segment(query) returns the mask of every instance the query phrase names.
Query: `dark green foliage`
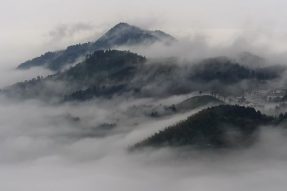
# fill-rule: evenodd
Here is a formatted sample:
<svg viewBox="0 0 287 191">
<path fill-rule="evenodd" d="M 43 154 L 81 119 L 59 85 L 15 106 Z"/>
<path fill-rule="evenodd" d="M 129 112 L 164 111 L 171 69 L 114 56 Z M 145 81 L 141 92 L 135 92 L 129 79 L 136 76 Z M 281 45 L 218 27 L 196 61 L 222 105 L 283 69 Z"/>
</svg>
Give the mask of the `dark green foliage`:
<svg viewBox="0 0 287 191">
<path fill-rule="evenodd" d="M 43 98 L 43 97 L 48 99 L 54 97 L 59 100 L 86 100 L 95 97 L 100 97 L 109 98 L 115 94 L 119 94 L 128 90 L 127 85 L 134 77 L 138 68 L 147 60 L 143 57 L 128 51 L 104 50 L 99 50 L 88 56 L 85 61 L 63 72 L 52 75 L 45 78 L 39 78 L 19 83 L 4 89 L 4 93 L 10 97 L 34 98 L 36 97 Z"/>
<path fill-rule="evenodd" d="M 127 89 L 127 84 L 133 79 L 136 74 L 137 70 L 146 60 L 145 58 L 136 54 L 126 51 L 122 51 L 110 50 L 104 51 L 100 50 L 88 56 L 84 62 L 77 65 L 73 67 L 67 71 L 57 76 L 57 80 L 69 82 L 71 84 L 73 84 L 80 89 L 69 95 L 67 101 L 73 98 L 77 100 L 85 100 L 89 99 L 93 97 L 105 97 L 105 96 L 109 97 L 115 94 L 118 94 L 122 92 Z"/>
<path fill-rule="evenodd" d="M 86 60 L 84 62 L 77 65 L 73 67 L 69 70 L 61 75 L 60 74 L 60 78 L 68 80 L 72 80 L 90 82 L 94 80 L 103 80 L 107 79 L 112 80 L 122 80 L 126 78 L 130 78 L 134 73 L 139 64 L 143 63 L 147 60 L 145 58 L 136 54 L 126 51 L 107 50 L 107 51 L 100 50 L 95 52 L 91 55 L 87 56 Z"/>
<path fill-rule="evenodd" d="M 86 58 L 85 62 L 77 65 L 66 72 L 58 76 L 58 80 L 62 80 L 77 84 L 80 88 L 87 87 L 85 90 L 80 90 L 76 91 L 69 95 L 65 96 L 64 100 L 68 101 L 73 100 L 77 100 L 82 101 L 90 99 L 94 97 L 98 97 L 109 98 L 116 94 L 118 95 L 125 92 L 129 91 L 128 84 L 133 78 L 137 71 L 137 70 L 146 60 L 145 58 L 136 54 L 126 51 L 106 50 L 108 51 L 99 50 L 90 55 Z"/>
<path fill-rule="evenodd" d="M 15 94 L 22 95 L 25 97 L 43 95 L 49 95 L 66 96 L 66 100 L 70 100 L 74 98 L 78 100 L 84 100 L 99 96 L 105 96 L 109 97 L 118 94 L 125 94 L 142 97 L 166 96 L 184 94 L 199 90 L 215 91 L 222 95 L 234 95 L 238 96 L 246 91 L 254 88 L 279 75 L 268 74 L 268 70 L 259 75 L 259 71 L 242 66 L 226 58 L 217 58 L 206 60 L 196 65 L 190 64 L 177 64 L 177 60 L 173 59 L 167 59 L 155 61 L 150 61 L 153 63 L 146 63 L 145 57 L 127 51 L 105 50 L 98 50 L 93 53 L 88 55 L 84 61 L 67 70 L 41 80 L 37 83 L 26 82 L 14 85 L 13 88 L 9 87 L 12 96 L 13 90 L 17 90 Z M 81 49 L 77 45 L 69 48 L 71 52 Z M 245 80 L 251 80 L 250 83 L 239 84 Z M 58 99 L 62 100 L 63 96 Z"/>
<path fill-rule="evenodd" d="M 250 144 L 254 141 L 259 126 L 274 123 L 274 118 L 266 116 L 255 110 L 254 108 L 228 105 L 222 105 L 220 106 L 212 107 L 204 110 L 175 125 L 169 127 L 164 130 L 157 133 L 151 137 L 135 145 L 134 148 L 139 148 L 147 146 L 159 147 L 162 146 L 189 146 L 209 148 L 222 148 L 246 146 Z"/>
</svg>

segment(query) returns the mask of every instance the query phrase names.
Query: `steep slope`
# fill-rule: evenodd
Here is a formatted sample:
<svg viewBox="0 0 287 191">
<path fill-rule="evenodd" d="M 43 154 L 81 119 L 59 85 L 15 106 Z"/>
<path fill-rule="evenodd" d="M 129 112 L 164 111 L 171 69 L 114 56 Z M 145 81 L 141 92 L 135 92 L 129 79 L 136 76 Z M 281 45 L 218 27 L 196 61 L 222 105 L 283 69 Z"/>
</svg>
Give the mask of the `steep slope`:
<svg viewBox="0 0 287 191">
<path fill-rule="evenodd" d="M 128 51 L 106 50 L 108 51 L 97 51 L 87 57 L 85 61 L 58 75 L 58 79 L 64 80 L 81 82 L 85 84 L 94 84 L 105 81 L 109 82 L 118 82 L 129 79 L 130 77 L 134 75 L 138 66 L 137 64 L 143 63 L 147 60 L 144 57 Z"/>
<path fill-rule="evenodd" d="M 87 43 L 70 46 L 67 49 L 59 51 L 46 53 L 41 56 L 25 62 L 19 65 L 17 69 L 28 69 L 32 67 L 38 66 L 42 66 L 55 71 L 58 71 L 79 61 L 87 55 L 92 53 L 97 50 L 104 49 L 109 49 L 120 46 L 139 45 L 144 44 L 148 44 L 156 42 L 171 42 L 175 40 L 173 37 L 161 31 L 152 31 L 144 30 L 140 28 L 130 25 L 126 23 L 119 23 L 107 32 L 101 37 L 96 41 L 92 43 Z"/>
<path fill-rule="evenodd" d="M 105 90 L 114 86 L 118 86 L 126 84 L 133 78 L 138 67 L 140 67 L 146 60 L 145 58 L 136 54 L 126 51 L 107 50 L 107 51 L 99 50 L 88 56 L 85 61 L 63 72 L 52 75 L 45 78 L 39 78 L 28 81 L 18 83 L 4 89 L 2 92 L 10 97 L 31 98 L 43 98 L 47 99 L 54 98 L 62 99 L 64 96 L 92 87 L 96 87 L 101 90 Z"/>
<path fill-rule="evenodd" d="M 222 105 L 206 109 L 198 113 L 175 125 L 168 127 L 164 130 L 157 133 L 143 141 L 135 145 L 134 148 L 139 148 L 149 146 L 153 147 L 172 146 L 190 146 L 208 148 L 223 148 L 247 146 L 255 141 L 257 131 L 259 126 L 273 123 L 275 119 L 264 115 L 252 108 L 238 106 Z"/>
<path fill-rule="evenodd" d="M 79 61 L 94 50 L 94 47 L 92 43 L 85 43 L 83 44 L 79 44 L 67 47 L 65 50 L 58 51 L 45 53 L 39 57 L 29 60 L 21 64 L 16 68 L 19 69 L 28 69 L 32 67 L 44 67 L 54 71 L 58 71 L 62 69 L 66 66 L 74 64 Z"/>
</svg>

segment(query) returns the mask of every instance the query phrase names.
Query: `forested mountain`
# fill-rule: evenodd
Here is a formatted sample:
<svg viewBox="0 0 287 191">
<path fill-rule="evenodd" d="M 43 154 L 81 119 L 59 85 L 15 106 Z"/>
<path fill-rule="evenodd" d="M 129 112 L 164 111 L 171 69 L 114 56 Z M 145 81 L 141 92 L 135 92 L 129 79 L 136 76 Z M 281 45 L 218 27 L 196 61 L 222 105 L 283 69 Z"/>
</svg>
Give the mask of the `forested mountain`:
<svg viewBox="0 0 287 191">
<path fill-rule="evenodd" d="M 234 94 L 239 95 L 243 92 L 258 87 L 264 83 L 278 78 L 285 69 L 277 70 L 270 70 L 262 68 L 255 69 L 251 69 L 227 58 L 216 58 L 208 59 L 195 63 L 190 62 L 180 63 L 175 59 L 160 59 L 156 61 L 148 59 L 137 54 L 126 51 L 110 50 L 98 50 L 91 54 L 87 55 L 83 61 L 76 65 L 66 70 L 44 78 L 40 77 L 29 81 L 18 83 L 1 91 L 11 97 L 34 98 L 40 97 L 51 98 L 56 98 L 60 100 L 77 100 L 81 101 L 100 96 L 105 97 L 122 94 L 127 94 L 138 97 L 168 96 L 188 93 L 201 90 L 214 91 L 226 95 Z M 245 83 L 248 81 L 253 83 Z M 245 84 L 244 87 L 241 83 Z"/>
<path fill-rule="evenodd" d="M 212 58 L 204 60 L 197 64 L 192 68 L 192 79 L 203 82 L 207 82 L 215 80 L 226 83 L 232 84 L 246 79 L 267 80 L 277 78 L 286 68 L 281 67 L 277 66 L 269 67 L 249 68 L 246 66 L 241 65 L 237 62 L 230 59 L 226 57 L 219 57 L 215 58 Z"/>
<path fill-rule="evenodd" d="M 44 78 L 39 77 L 31 80 L 30 81 L 20 82 L 4 89 L 2 92 L 10 97 L 27 98 L 40 98 L 49 99 L 53 98 L 62 100 L 64 96 L 92 87 L 98 87 L 99 89 L 103 89 L 115 86 L 126 84 L 133 78 L 138 67 L 140 67 L 146 60 L 145 58 L 136 54 L 126 51 L 106 50 L 108 51 L 100 50 L 90 55 L 82 62 L 66 71 L 54 74 Z"/>
<path fill-rule="evenodd" d="M 265 125 L 277 124 L 277 118 L 269 117 L 254 109 L 249 107 L 236 106 L 230 105 L 221 105 L 206 109 L 188 118 L 157 133 L 143 141 L 135 145 L 133 148 L 170 146 L 174 147 L 183 146 L 191 146 L 199 148 L 219 148 L 242 147 L 252 144 L 255 140 L 260 126 Z"/>
<path fill-rule="evenodd" d="M 94 42 L 80 44 L 74 45 L 68 47 L 64 50 L 52 52 L 48 52 L 42 55 L 41 56 L 25 62 L 19 65 L 17 69 L 28 69 L 32 67 L 38 66 L 42 66 L 54 71 L 59 71 L 64 68 L 71 65 L 76 63 L 84 59 L 86 55 L 91 54 L 97 50 L 105 49 L 109 49 L 121 46 L 138 45 L 145 45 L 157 42 L 169 43 L 175 40 L 175 38 L 161 31 L 150 31 L 146 30 L 130 25 L 126 23 L 119 23 Z"/>
</svg>

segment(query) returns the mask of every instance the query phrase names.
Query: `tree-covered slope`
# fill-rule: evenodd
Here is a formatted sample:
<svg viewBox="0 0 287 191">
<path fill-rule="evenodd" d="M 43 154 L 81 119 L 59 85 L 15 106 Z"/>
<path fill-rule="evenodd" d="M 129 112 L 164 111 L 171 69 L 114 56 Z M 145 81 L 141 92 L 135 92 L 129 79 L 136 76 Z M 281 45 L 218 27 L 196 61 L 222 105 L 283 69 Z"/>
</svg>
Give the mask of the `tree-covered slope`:
<svg viewBox="0 0 287 191">
<path fill-rule="evenodd" d="M 223 148 L 247 146 L 255 141 L 259 126 L 271 124 L 276 121 L 274 118 L 266 116 L 252 108 L 239 106 L 225 105 L 218 106 L 206 109 L 188 118 L 157 133 L 143 141 L 135 145 L 134 148 L 139 148 L 149 146 L 153 147 L 172 146 L 189 146 L 209 148 Z"/>
<path fill-rule="evenodd" d="M 96 88 L 98 94 L 105 95 L 104 92 L 109 93 L 111 92 L 106 90 L 109 89 L 113 86 L 120 86 L 129 82 L 133 77 L 137 68 L 141 66 L 146 60 L 144 57 L 127 51 L 106 50 L 108 51 L 100 50 L 90 55 L 82 62 L 66 71 L 54 74 L 44 78 L 38 78 L 23 82 L 20 82 L 4 89 L 2 92 L 10 97 L 29 98 L 53 98 L 62 99 L 66 96 L 72 94 L 91 88 Z M 102 93 L 98 91 L 103 91 Z"/>
<path fill-rule="evenodd" d="M 271 70 L 253 69 L 241 65 L 229 59 L 216 58 L 205 60 L 195 64 L 190 62 L 182 63 L 178 63 L 178 59 L 160 59 L 156 61 L 148 59 L 140 55 L 128 51 L 106 50 L 98 50 L 86 56 L 84 60 L 76 65 L 66 70 L 44 78 L 18 83 L 8 88 L 4 89 L 9 92 L 11 96 L 20 96 L 27 98 L 49 95 L 59 96 L 59 99 L 72 100 L 85 100 L 100 96 L 107 97 L 118 94 L 127 94 L 138 97 L 162 97 L 166 96 L 184 94 L 199 90 L 214 91 L 222 95 L 234 95 L 238 96 L 245 91 L 260 87 L 260 85 L 271 80 L 277 79 L 281 74 L 276 70 Z"/>
<path fill-rule="evenodd" d="M 83 82 L 87 84 L 91 84 L 99 82 L 99 79 L 101 82 L 106 81 L 120 81 L 130 79 L 136 72 L 138 66 L 139 68 L 139 64 L 143 63 L 147 60 L 144 57 L 128 51 L 106 50 L 108 51 L 97 51 L 87 57 L 85 61 L 71 68 L 63 73 L 59 74 L 58 79 L 62 79 L 66 80 L 71 81 Z"/>
<path fill-rule="evenodd" d="M 202 82 L 218 81 L 222 83 L 227 83 L 231 84 L 239 82 L 243 80 L 268 80 L 276 78 L 286 69 L 282 67 L 277 71 L 275 67 L 253 68 L 248 68 L 247 66 L 241 65 L 237 62 L 226 57 L 215 57 L 217 58 L 212 58 L 204 60 L 198 64 L 197 64 L 192 67 L 192 72 L 191 79 Z"/>
</svg>

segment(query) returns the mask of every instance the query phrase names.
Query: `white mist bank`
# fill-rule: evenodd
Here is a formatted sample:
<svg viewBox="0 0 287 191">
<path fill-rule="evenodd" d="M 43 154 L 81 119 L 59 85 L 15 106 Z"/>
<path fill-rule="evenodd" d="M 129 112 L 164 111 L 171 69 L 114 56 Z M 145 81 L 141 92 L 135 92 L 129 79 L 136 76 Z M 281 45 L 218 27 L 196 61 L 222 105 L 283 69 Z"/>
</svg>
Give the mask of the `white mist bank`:
<svg viewBox="0 0 287 191">
<path fill-rule="evenodd" d="M 199 153 L 182 150 L 159 149 L 159 150 L 131 153 L 127 152 L 128 147 L 162 129 L 183 119 L 197 111 L 158 119 L 153 119 L 142 116 L 138 113 L 127 112 L 134 105 L 140 106 L 160 104 L 167 105 L 187 99 L 189 95 L 171 97 L 164 100 L 145 99 L 135 100 L 123 100 L 115 98 L 107 101 L 96 100 L 80 104 L 48 105 L 39 101 L 32 100 L 20 102 L 14 102 L 0 97 L 0 190 L 9 191 L 42 191 L 91 191 L 98 190 L 111 191 L 115 190 L 124 191 L 128 190 L 185 191 L 193 190 L 200 191 L 217 191 L 243 190 L 266 191 L 273 190 L 280 191 L 286 190 L 287 160 L 287 140 L 284 131 L 263 129 L 260 141 L 250 149 L 224 153 Z M 155 44 L 148 49 L 137 48 L 133 50 L 149 57 L 157 57 L 176 56 L 190 60 L 196 60 L 212 56 L 235 55 L 246 49 L 243 45 L 239 48 L 234 44 L 230 46 L 217 48 L 209 46 L 202 38 L 179 43 L 171 47 Z M 14 66 L 2 64 L 0 68 L 0 87 L 5 87 L 19 81 L 26 80 L 39 75 L 49 75 L 49 71 L 40 69 L 21 71 L 13 70 Z M 94 134 L 97 127 L 102 124 L 117 124 L 114 128 L 100 135 Z M 271 64 L 278 61 L 282 62 L 284 56 L 273 56 Z M 257 50 L 260 56 L 267 50 L 250 46 L 250 50 Z M 79 116 L 81 121 L 73 120 Z"/>
<path fill-rule="evenodd" d="M 35 101 L 28 101 L 21 103 L 13 103 L 1 98 L 0 103 L 0 190 L 16 191 L 21 190 L 25 191 L 48 190 L 60 191 L 125 190 L 162 190 L 166 191 L 209 190 L 253 190 L 257 191 L 278 190 L 285 190 L 286 186 L 285 178 L 287 174 L 287 143 L 284 130 L 264 129 L 259 142 L 252 148 L 223 154 L 199 153 L 181 150 L 160 149 L 153 151 L 146 151 L 131 153 L 127 152 L 127 147 L 136 140 L 140 140 L 151 133 L 165 127 L 169 123 L 173 123 L 186 117 L 185 114 L 157 120 L 140 117 L 134 118 L 127 116 L 127 112 L 121 112 L 133 104 L 148 104 L 152 100 L 145 100 L 121 102 L 114 100 L 108 102 L 94 101 L 81 105 L 73 105 L 51 106 Z M 115 118 L 118 123 L 117 127 L 105 136 L 95 137 L 83 134 L 85 128 L 92 128 L 101 123 L 113 121 Z M 65 116 L 69 115 L 81 117 L 81 122 L 73 122 Z"/>
</svg>

